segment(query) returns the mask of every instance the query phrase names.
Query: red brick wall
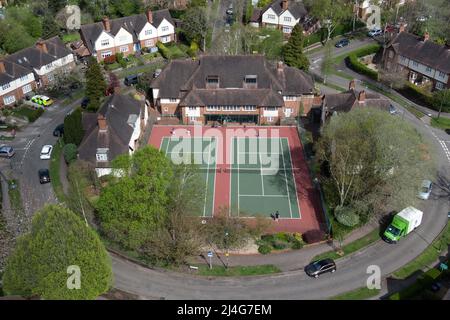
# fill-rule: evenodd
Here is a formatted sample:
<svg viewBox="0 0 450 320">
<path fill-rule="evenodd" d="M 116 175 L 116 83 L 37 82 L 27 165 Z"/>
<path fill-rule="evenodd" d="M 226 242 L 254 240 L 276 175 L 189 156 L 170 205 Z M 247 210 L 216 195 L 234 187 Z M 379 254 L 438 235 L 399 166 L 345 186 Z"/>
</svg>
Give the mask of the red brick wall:
<svg viewBox="0 0 450 320">
<path fill-rule="evenodd" d="M 174 115 L 177 113 L 178 105 L 177 103 L 164 103 L 166 104 L 161 104 L 161 109 L 160 111 L 163 116 L 166 115 Z"/>
<path fill-rule="evenodd" d="M 150 47 L 155 47 L 156 45 L 156 43 L 158 39 L 155 37 L 156 38 L 149 39 L 147 39 L 152 41 L 152 45 L 151 46 L 147 46 L 146 43 L 147 40 L 144 40 L 140 41 L 141 48 Z"/>
<path fill-rule="evenodd" d="M 16 89 L 3 95 L 0 95 L 0 108 L 2 108 L 5 106 L 4 103 L 3 99 L 4 97 L 14 95 L 16 99 L 16 103 L 20 101 L 22 99 L 24 99 L 25 95 L 23 92 L 23 86 L 21 87 Z M 32 90 L 35 90 L 37 86 L 35 81 L 34 81 L 30 83 L 32 87 Z M 13 106 L 14 104 L 15 103 L 11 104 L 8 106 Z"/>
</svg>

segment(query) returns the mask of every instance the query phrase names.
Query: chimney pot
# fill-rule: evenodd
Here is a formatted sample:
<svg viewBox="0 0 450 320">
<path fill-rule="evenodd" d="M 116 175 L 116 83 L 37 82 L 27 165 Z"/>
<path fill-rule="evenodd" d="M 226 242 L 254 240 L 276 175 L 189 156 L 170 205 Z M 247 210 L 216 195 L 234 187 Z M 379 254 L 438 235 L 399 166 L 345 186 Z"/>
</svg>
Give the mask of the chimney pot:
<svg viewBox="0 0 450 320">
<path fill-rule="evenodd" d="M 283 10 L 287 10 L 288 8 L 288 0 L 283 0 L 282 3 L 282 8 Z"/>
<path fill-rule="evenodd" d="M 424 37 L 424 41 L 428 41 L 430 37 L 430 36 L 429 32 L 425 32 Z"/>
<path fill-rule="evenodd" d="M 98 121 L 99 131 L 106 131 L 107 129 L 107 124 L 106 119 L 103 115 L 99 114 L 98 117 Z"/>
<path fill-rule="evenodd" d="M 149 8 L 146 12 L 147 21 L 151 24 L 153 23 L 153 17 L 152 12 Z"/>
<path fill-rule="evenodd" d="M 405 24 L 403 23 L 401 23 L 399 27 L 399 33 L 404 32 L 405 32 Z"/>
<path fill-rule="evenodd" d="M 279 71 L 283 71 L 284 67 L 284 65 L 283 61 L 278 61 L 277 66 L 277 70 Z"/>
<path fill-rule="evenodd" d="M 354 90 L 356 87 L 356 83 L 354 79 L 350 81 L 349 84 L 349 90 Z"/>
<path fill-rule="evenodd" d="M 365 103 L 366 97 L 366 93 L 365 91 L 361 91 L 359 94 L 358 98 L 358 102 L 362 104 Z"/>
<path fill-rule="evenodd" d="M 38 49 L 43 52 L 47 53 L 48 51 L 46 44 L 41 40 L 39 40 L 36 44 L 37 49 Z"/>
<path fill-rule="evenodd" d="M 106 15 L 102 20 L 104 29 L 106 32 L 110 32 L 111 30 L 110 21 L 108 17 Z"/>
<path fill-rule="evenodd" d="M 4 61 L 0 61 L 0 73 L 6 73 L 6 69 L 5 66 Z"/>
</svg>

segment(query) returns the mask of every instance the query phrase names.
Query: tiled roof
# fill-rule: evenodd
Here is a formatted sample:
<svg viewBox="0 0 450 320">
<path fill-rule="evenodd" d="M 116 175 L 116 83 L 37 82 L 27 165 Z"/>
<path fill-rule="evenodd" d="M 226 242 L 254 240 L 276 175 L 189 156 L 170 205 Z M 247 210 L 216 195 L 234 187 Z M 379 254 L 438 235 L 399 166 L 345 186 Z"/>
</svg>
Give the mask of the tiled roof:
<svg viewBox="0 0 450 320">
<path fill-rule="evenodd" d="M 293 15 L 295 19 L 301 19 L 307 15 L 307 11 L 305 8 L 303 3 L 298 1 L 288 0 L 288 6 L 287 10 Z M 262 11 L 263 12 L 270 8 L 279 16 L 284 11 L 282 7 L 282 4 L 283 0 L 276 0 L 266 6 Z"/>
<path fill-rule="evenodd" d="M 0 73 L 0 86 L 11 82 L 12 81 L 32 73 L 33 72 L 19 65 L 6 60 L 1 61 L 3 62 L 5 68 L 5 72 Z"/>
</svg>

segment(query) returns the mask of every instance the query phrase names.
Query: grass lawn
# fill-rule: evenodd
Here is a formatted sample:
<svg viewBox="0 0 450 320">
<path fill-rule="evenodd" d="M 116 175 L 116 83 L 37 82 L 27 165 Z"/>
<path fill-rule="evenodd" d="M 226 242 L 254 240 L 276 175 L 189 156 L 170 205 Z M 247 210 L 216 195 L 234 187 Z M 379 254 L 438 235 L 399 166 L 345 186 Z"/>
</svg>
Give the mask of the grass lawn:
<svg viewBox="0 0 450 320">
<path fill-rule="evenodd" d="M 61 138 L 54 146 L 52 153 L 51 158 L 49 169 L 51 180 L 51 184 L 59 202 L 65 202 L 66 198 L 60 178 L 60 159 L 62 155 L 62 149 L 64 144 Z"/>
<path fill-rule="evenodd" d="M 187 56 L 186 52 L 181 49 L 179 45 L 171 44 L 173 45 L 170 45 L 166 46 L 170 53 L 170 57 L 171 59 L 175 59 L 185 57 Z"/>
<path fill-rule="evenodd" d="M 117 74 L 119 78 L 125 78 L 125 77 L 130 75 L 144 73 L 149 72 L 153 72 L 157 69 L 163 67 L 164 63 L 165 62 L 160 62 L 162 63 L 148 64 L 133 68 L 131 70 L 127 70 L 127 69 L 121 71 Z"/>
<path fill-rule="evenodd" d="M 431 121 L 431 125 L 436 128 L 443 129 L 441 130 L 450 129 L 450 120 L 449 118 L 445 118 L 441 116 L 439 119 L 437 117 L 433 117 Z"/>
<path fill-rule="evenodd" d="M 379 294 L 380 290 L 378 289 L 368 289 L 367 287 L 363 287 L 363 288 L 356 289 L 330 298 L 330 300 L 362 300 L 370 298 L 375 296 Z"/>
<path fill-rule="evenodd" d="M 426 249 L 417 257 L 412 261 L 398 270 L 393 273 L 396 278 L 403 279 L 407 278 L 415 272 L 421 269 L 426 267 L 431 264 L 437 260 L 444 250 L 446 250 L 450 241 L 450 224 L 447 224 L 444 230 L 438 238 Z"/>
<path fill-rule="evenodd" d="M 73 32 L 75 33 L 71 33 L 63 35 L 62 38 L 63 42 L 66 43 L 80 40 L 80 34 L 77 32 Z"/>
<path fill-rule="evenodd" d="M 14 183 L 15 187 L 16 188 L 9 188 L 8 192 L 10 200 L 11 207 L 17 216 L 22 216 L 24 213 L 23 203 L 21 198 L 20 189 L 19 185 L 17 180 L 9 180 L 7 184 L 11 187 Z"/>
<path fill-rule="evenodd" d="M 198 274 L 204 276 L 248 276 L 269 274 L 280 273 L 281 271 L 279 268 L 273 265 L 268 265 L 246 266 L 234 266 L 227 269 L 223 266 L 215 266 L 211 269 L 206 265 L 200 265 L 198 270 Z"/>
<path fill-rule="evenodd" d="M 314 261 L 326 258 L 337 259 L 355 252 L 379 240 L 380 238 L 379 234 L 380 230 L 377 228 L 365 236 L 357 240 L 353 241 L 353 242 L 342 247 L 344 254 L 343 256 L 338 255 L 335 251 L 331 251 L 323 253 L 313 257 L 312 261 Z"/>
<path fill-rule="evenodd" d="M 39 118 L 42 114 L 44 109 L 40 108 L 35 109 L 24 105 L 21 106 L 16 108 L 12 111 L 14 116 L 24 117 L 30 121 L 28 122 L 33 122 Z"/>
</svg>

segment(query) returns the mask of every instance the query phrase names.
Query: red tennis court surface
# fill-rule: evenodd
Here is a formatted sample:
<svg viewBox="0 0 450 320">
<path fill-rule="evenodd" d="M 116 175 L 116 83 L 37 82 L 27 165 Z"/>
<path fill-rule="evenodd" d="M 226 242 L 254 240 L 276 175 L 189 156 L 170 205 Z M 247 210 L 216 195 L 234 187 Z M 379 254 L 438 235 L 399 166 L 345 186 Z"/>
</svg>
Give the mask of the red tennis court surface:
<svg viewBox="0 0 450 320">
<path fill-rule="evenodd" d="M 215 175 L 213 195 L 213 216 L 223 212 L 228 212 L 232 205 L 231 195 L 236 190 L 231 190 L 232 184 L 232 165 L 233 142 L 238 138 L 252 137 L 257 138 L 280 138 L 288 143 L 290 154 L 290 165 L 295 168 L 292 172 L 295 183 L 295 191 L 300 214 L 300 218 L 289 218 L 281 211 L 279 221 L 274 221 L 265 211 L 264 215 L 271 221 L 271 232 L 283 231 L 303 233 L 307 231 L 321 229 L 325 231 L 325 220 L 320 204 L 320 197 L 318 191 L 314 188 L 304 156 L 298 132 L 295 127 L 268 127 L 264 126 L 238 127 L 231 126 L 215 128 L 200 126 L 168 126 L 154 125 L 149 143 L 160 150 L 164 140 L 178 138 L 201 138 L 206 139 L 213 137 L 216 142 L 215 158 Z M 254 220 L 249 216 L 244 218 L 250 225 Z M 269 198 L 260 198 L 270 204 Z M 258 195 L 258 197 L 266 197 L 264 195 Z"/>
</svg>

